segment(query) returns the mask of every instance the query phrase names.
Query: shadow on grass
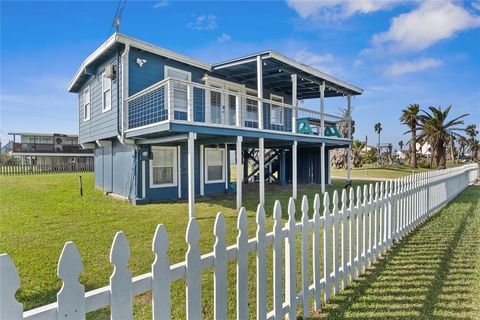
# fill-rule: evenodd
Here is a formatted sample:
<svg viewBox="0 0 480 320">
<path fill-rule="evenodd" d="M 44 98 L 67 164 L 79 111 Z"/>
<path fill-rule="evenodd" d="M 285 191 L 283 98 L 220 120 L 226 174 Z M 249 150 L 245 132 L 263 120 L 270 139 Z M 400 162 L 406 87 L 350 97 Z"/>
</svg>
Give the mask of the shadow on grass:
<svg viewBox="0 0 480 320">
<path fill-rule="evenodd" d="M 480 193 L 480 187 L 469 197 L 462 195 L 449 205 L 396 244 L 386 256 L 375 263 L 366 273 L 341 294 L 336 297 L 312 318 L 319 319 L 469 319 L 475 316 L 475 297 L 480 296 L 475 286 L 477 258 L 475 253 L 480 249 L 478 234 L 480 230 L 478 201 Z M 461 211 L 456 207 L 452 207 L 454 204 L 460 206 Z"/>
</svg>

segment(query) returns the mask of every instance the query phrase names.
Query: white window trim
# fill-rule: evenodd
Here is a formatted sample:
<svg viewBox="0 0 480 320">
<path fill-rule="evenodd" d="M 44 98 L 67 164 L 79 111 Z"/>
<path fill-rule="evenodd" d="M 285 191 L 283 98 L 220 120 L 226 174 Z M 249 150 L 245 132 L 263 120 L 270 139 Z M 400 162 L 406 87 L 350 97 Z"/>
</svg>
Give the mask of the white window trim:
<svg viewBox="0 0 480 320">
<path fill-rule="evenodd" d="M 169 70 L 185 74 L 188 76 L 188 81 L 191 82 L 191 72 L 180 69 L 165 65 L 164 68 L 164 79 L 168 78 L 168 72 Z"/>
<path fill-rule="evenodd" d="M 282 109 L 280 122 L 273 122 L 272 115 L 272 108 L 273 106 L 271 102 L 270 104 L 270 124 L 275 125 L 283 126 L 284 124 L 284 114 L 285 110 L 284 110 L 283 106 L 277 106 L 280 107 Z M 274 102 L 278 102 L 272 99 L 276 99 L 281 100 L 281 103 L 284 103 L 284 97 L 282 96 L 277 95 L 273 94 L 270 94 L 270 100 Z"/>
<path fill-rule="evenodd" d="M 82 115 L 84 116 L 83 119 L 85 121 L 89 121 L 91 117 L 91 90 L 90 85 L 83 90 L 83 106 L 82 104 L 84 114 Z M 89 92 L 88 111 L 88 117 L 85 116 L 86 96 L 85 98 L 87 90 Z"/>
<path fill-rule="evenodd" d="M 204 148 L 204 155 L 205 159 L 204 164 L 204 172 L 205 184 L 224 183 L 225 181 L 225 162 L 226 152 L 225 148 Z M 210 151 L 223 151 L 222 162 L 222 179 L 214 180 L 209 180 L 208 175 L 208 152 Z"/>
<path fill-rule="evenodd" d="M 152 155 L 154 151 L 163 150 L 167 150 L 171 151 L 172 150 L 174 151 L 173 172 L 173 183 L 159 184 L 154 184 L 153 181 L 153 159 L 149 159 L 149 182 L 150 188 L 156 188 L 173 187 L 177 186 L 178 179 L 177 174 L 178 176 L 178 151 L 177 147 L 156 146 L 152 146 L 151 149 Z"/>
<path fill-rule="evenodd" d="M 102 113 L 110 111 L 112 108 L 112 81 L 110 78 L 110 106 L 106 107 L 105 105 L 104 96 L 105 91 L 104 86 L 104 80 L 106 73 L 107 72 L 103 72 L 101 76 L 102 88 L 102 94 L 101 98 L 102 104 Z"/>
</svg>

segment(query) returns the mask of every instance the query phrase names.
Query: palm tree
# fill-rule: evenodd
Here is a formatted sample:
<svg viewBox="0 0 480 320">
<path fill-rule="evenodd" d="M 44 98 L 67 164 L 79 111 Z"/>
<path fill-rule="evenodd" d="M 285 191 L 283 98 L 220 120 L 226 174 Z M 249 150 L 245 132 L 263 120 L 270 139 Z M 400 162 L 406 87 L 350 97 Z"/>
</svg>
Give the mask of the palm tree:
<svg viewBox="0 0 480 320">
<path fill-rule="evenodd" d="M 464 123 L 461 119 L 469 114 L 464 114 L 455 118 L 452 120 L 448 120 L 448 116 L 452 106 L 448 106 L 444 111 L 442 108 L 429 107 L 430 113 L 422 110 L 423 114 L 419 116 L 420 123 L 418 128 L 421 129 L 421 133 L 418 138 L 429 142 L 432 150 L 432 154 L 435 158 L 435 163 L 437 168 L 441 169 L 445 168 L 446 162 L 445 149 L 445 145 L 451 135 L 459 136 L 458 131 L 463 131 L 466 129 L 455 127 Z"/>
<path fill-rule="evenodd" d="M 467 126 L 466 127 L 465 129 L 466 135 L 470 137 L 470 139 L 475 139 L 476 135 L 480 132 L 477 130 L 476 129 L 476 124 L 471 124 Z"/>
<path fill-rule="evenodd" d="M 402 151 L 404 144 L 404 142 L 403 141 L 399 141 L 399 144 L 398 142 L 400 149 L 400 151 Z"/>
<path fill-rule="evenodd" d="M 472 159 L 474 162 L 477 158 L 477 156 L 480 150 L 480 143 L 478 140 L 474 139 L 470 139 L 469 142 L 469 146 Z"/>
<path fill-rule="evenodd" d="M 464 154 L 465 150 L 465 148 L 468 144 L 468 143 L 467 139 L 463 136 L 459 136 L 458 138 L 459 150 L 458 148 L 457 162 L 458 164 L 460 156 Z"/>
<path fill-rule="evenodd" d="M 379 122 L 375 124 L 374 128 L 375 132 L 378 134 L 378 143 L 377 145 L 378 149 L 378 153 L 380 156 L 380 134 L 382 130 L 382 126 L 380 122 Z"/>
<path fill-rule="evenodd" d="M 406 109 L 402 110 L 402 114 L 400 118 L 400 121 L 408 126 L 410 130 L 407 132 L 411 132 L 411 138 L 409 144 L 410 160 L 410 164 L 412 168 L 417 168 L 416 149 L 417 140 L 416 133 L 416 129 L 418 125 L 418 114 L 420 111 L 420 106 L 417 104 L 410 104 Z"/>
</svg>

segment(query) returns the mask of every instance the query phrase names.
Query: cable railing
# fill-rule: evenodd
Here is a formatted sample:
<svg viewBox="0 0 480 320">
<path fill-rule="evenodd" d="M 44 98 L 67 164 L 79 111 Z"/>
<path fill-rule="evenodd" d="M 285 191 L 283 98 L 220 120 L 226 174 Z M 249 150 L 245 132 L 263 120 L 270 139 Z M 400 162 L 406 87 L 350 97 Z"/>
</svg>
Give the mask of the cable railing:
<svg viewBox="0 0 480 320">
<path fill-rule="evenodd" d="M 134 129 L 166 121 L 175 122 L 193 123 L 197 125 L 216 126 L 224 128 L 244 128 L 288 132 L 299 134 L 316 135 L 325 136 L 331 138 L 347 138 L 341 131 L 342 126 L 347 128 L 348 119 L 337 116 L 302 108 L 295 108 L 290 104 L 279 101 L 259 98 L 249 94 L 177 79 L 167 78 L 133 95 L 126 100 L 127 104 L 128 131 Z"/>
</svg>

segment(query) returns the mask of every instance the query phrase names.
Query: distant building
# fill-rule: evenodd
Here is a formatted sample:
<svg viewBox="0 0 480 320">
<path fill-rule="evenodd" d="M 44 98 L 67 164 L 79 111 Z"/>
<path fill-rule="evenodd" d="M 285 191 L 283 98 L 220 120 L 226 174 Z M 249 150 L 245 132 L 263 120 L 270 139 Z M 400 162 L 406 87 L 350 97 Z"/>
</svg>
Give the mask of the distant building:
<svg viewBox="0 0 480 320">
<path fill-rule="evenodd" d="M 401 160 L 405 160 L 407 158 L 408 150 L 398 150 L 396 153 L 397 158 Z"/>
<path fill-rule="evenodd" d="M 23 164 L 58 166 L 75 166 L 79 165 L 83 166 L 88 165 L 93 167 L 93 151 L 83 148 L 78 142 L 78 135 L 55 133 L 51 134 L 47 133 L 37 133 L 16 132 L 8 134 L 14 138 L 5 147 L 9 145 L 7 152 L 11 152 L 12 155 L 21 159 Z"/>
</svg>

